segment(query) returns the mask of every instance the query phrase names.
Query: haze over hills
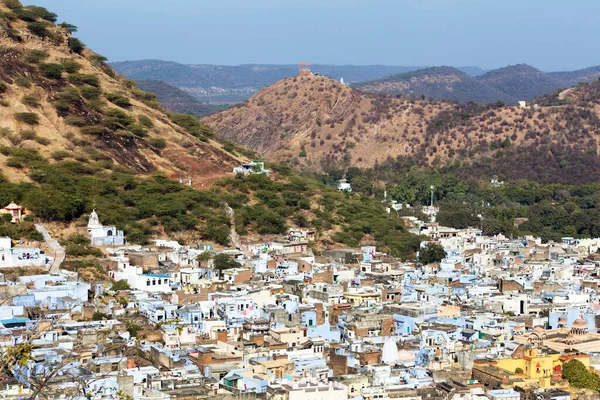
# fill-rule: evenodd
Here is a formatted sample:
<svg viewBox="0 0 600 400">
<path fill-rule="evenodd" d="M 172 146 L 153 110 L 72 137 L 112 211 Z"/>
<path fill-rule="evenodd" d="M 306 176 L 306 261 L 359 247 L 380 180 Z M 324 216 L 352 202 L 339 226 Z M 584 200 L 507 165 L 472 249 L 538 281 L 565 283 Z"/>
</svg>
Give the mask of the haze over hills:
<svg viewBox="0 0 600 400">
<path fill-rule="evenodd" d="M 222 107 L 201 102 L 187 92 L 170 85 L 163 81 L 151 80 L 145 81 L 137 81 L 136 86 L 147 92 L 155 94 L 161 105 L 167 110 L 178 113 L 191 114 L 200 117 L 205 116 L 223 109 Z"/>
<path fill-rule="evenodd" d="M 467 75 L 456 69 L 449 67 L 437 67 L 400 74 L 377 80 L 356 85 L 356 87 L 369 92 L 393 95 L 422 95 L 436 99 L 456 100 L 462 102 L 472 101 L 483 104 L 499 101 L 514 105 L 519 100 L 531 100 L 536 97 L 563 88 L 569 87 L 580 82 L 588 82 L 600 77 L 600 67 L 592 67 L 587 69 L 569 72 L 545 73 L 535 68 L 525 64 L 519 64 L 489 71 L 483 74 L 472 77 Z"/>
<path fill-rule="evenodd" d="M 476 78 L 479 82 L 487 85 L 520 100 L 530 100 L 540 95 L 554 91 L 560 88 L 569 86 L 569 84 L 558 79 L 550 76 L 531 66 L 524 64 L 519 64 L 490 71 Z"/>
<path fill-rule="evenodd" d="M 581 82 L 588 82 L 600 76 L 600 67 L 593 67 L 575 71 L 545 73 L 525 64 L 520 64 L 486 72 L 478 67 L 458 67 L 378 66 L 351 66 L 311 65 L 313 73 L 325 75 L 337 80 L 344 78 L 345 82 L 375 93 L 412 95 L 454 100 L 462 102 L 474 101 L 480 103 L 496 102 L 500 100 L 514 105 L 518 100 L 528 100 L 564 87 L 569 87 Z M 127 77 L 137 81 L 152 80 L 165 82 L 190 94 L 202 103 L 237 103 L 245 101 L 259 90 L 281 79 L 295 76 L 298 71 L 297 65 L 250 65 L 230 66 L 208 65 L 189 65 L 157 60 L 143 60 L 112 63 L 113 68 Z"/>
<path fill-rule="evenodd" d="M 508 106 L 483 106 L 475 104 L 455 104 L 443 101 L 376 96 L 357 91 L 329 78 L 308 74 L 287 78 L 261 91 L 244 104 L 202 119 L 225 137 L 248 146 L 271 159 L 314 171 L 351 166 L 374 167 L 389 160 L 402 160 L 419 165 L 440 166 L 458 163 L 462 165 L 460 172 L 470 176 L 491 176 L 496 174 L 509 179 L 531 178 L 543 182 L 588 182 L 595 179 L 593 171 L 600 172 L 596 133 L 600 126 L 598 99 L 560 106 L 541 107 L 537 110 Z"/>
<path fill-rule="evenodd" d="M 188 65 L 165 61 L 155 60 L 117 62 L 110 64 L 116 71 L 133 80 L 159 80 L 181 89 L 191 94 L 202 102 L 221 103 L 232 103 L 243 102 L 259 90 L 283 78 L 295 76 L 298 72 L 298 65 L 244 65 L 234 66 L 212 65 Z M 368 81 L 399 73 L 411 71 L 423 68 L 416 66 L 382 66 L 378 65 L 362 66 L 353 66 L 317 65 L 311 65 L 312 72 L 323 74 L 337 80 L 343 78 L 348 83 Z M 466 74 L 479 75 L 486 72 L 476 67 L 463 67 Z"/>
<path fill-rule="evenodd" d="M 516 98 L 478 80 L 455 68 L 443 66 L 427 68 L 396 75 L 375 81 L 354 85 L 359 89 L 369 92 L 392 95 L 407 95 L 424 96 L 428 98 L 455 100 L 461 102 L 473 101 L 479 103 L 487 103 L 499 100 L 508 103 L 517 103 Z"/>
<path fill-rule="evenodd" d="M 55 15 L 42 9 L 23 8 L 16 2 L 9 2 L 13 9 L 0 2 L 0 145 L 3 149 L 0 160 L 5 178 L 14 181 L 28 180 L 23 161 L 39 158 L 50 163 L 61 160 L 102 161 L 107 168 L 122 166 L 141 174 L 150 174 L 160 170 L 172 176 L 178 176 L 183 165 L 188 169 L 198 183 L 212 181 L 226 175 L 241 158 L 224 150 L 223 146 L 210 137 L 211 132 L 185 118 L 170 118 L 162 109 L 154 96 L 140 90 L 105 64 L 103 58 L 90 51 L 79 41 L 71 36 L 69 25 L 54 25 Z"/>
</svg>

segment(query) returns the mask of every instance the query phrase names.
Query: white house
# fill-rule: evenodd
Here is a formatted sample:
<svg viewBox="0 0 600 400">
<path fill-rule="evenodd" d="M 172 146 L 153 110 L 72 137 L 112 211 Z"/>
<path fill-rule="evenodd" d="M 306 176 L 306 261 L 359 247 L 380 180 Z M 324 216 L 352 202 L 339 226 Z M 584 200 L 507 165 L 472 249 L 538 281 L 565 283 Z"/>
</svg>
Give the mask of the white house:
<svg viewBox="0 0 600 400">
<path fill-rule="evenodd" d="M 168 274 L 145 274 L 141 267 L 132 266 L 126 258 L 118 258 L 118 271 L 110 271 L 110 277 L 116 281 L 123 280 L 127 281 L 129 285 L 132 289 L 154 293 L 159 292 L 167 293 L 172 291 L 171 286 L 171 280 Z"/>
<path fill-rule="evenodd" d="M 79 304 L 88 300 L 88 293 L 90 289 L 90 285 L 83 282 L 69 281 L 65 275 L 35 275 L 31 276 L 23 276 L 19 278 L 19 282 L 33 288 L 27 289 L 27 295 L 33 296 L 36 305 L 46 305 L 51 309 L 59 308 L 61 298 L 70 298 L 72 303 Z M 17 301 L 13 300 L 14 305 L 20 305 Z"/>
<path fill-rule="evenodd" d="M 338 182 L 337 187 L 338 191 L 343 191 L 352 192 L 352 188 L 350 183 L 345 179 L 340 179 Z"/>
<path fill-rule="evenodd" d="M 48 261 L 46 255 L 38 248 L 13 248 L 11 238 L 7 237 L 0 237 L 0 268 L 22 267 L 29 266 L 44 267 Z"/>
<path fill-rule="evenodd" d="M 123 231 L 117 230 L 116 226 L 104 226 L 100 223 L 98 215 L 94 209 L 90 215 L 88 226 L 88 232 L 91 238 L 91 244 L 94 246 L 109 246 L 118 245 L 120 246 L 125 244 L 125 240 Z"/>
</svg>

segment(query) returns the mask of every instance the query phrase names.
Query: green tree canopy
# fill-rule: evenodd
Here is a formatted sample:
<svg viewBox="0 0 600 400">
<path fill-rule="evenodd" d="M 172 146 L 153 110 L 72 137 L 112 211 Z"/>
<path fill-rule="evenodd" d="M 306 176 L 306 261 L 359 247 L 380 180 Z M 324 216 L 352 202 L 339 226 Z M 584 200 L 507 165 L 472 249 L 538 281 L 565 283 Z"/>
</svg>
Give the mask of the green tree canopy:
<svg viewBox="0 0 600 400">
<path fill-rule="evenodd" d="M 424 264 L 436 263 L 441 261 L 442 259 L 446 257 L 446 253 L 442 246 L 438 244 L 434 243 L 429 243 L 426 247 L 420 250 L 419 257 L 419 261 Z"/>
</svg>

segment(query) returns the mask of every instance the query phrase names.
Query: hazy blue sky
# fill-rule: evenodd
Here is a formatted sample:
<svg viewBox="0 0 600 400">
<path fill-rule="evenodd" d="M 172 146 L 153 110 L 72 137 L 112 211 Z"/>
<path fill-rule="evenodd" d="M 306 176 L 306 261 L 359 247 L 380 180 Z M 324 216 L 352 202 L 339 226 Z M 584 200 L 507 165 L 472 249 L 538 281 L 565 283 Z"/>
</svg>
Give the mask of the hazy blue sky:
<svg viewBox="0 0 600 400">
<path fill-rule="evenodd" d="M 524 62 L 545 70 L 575 69 L 599 64 L 597 19 L 600 14 L 600 1 L 596 0 L 32 0 L 23 3 L 42 5 L 59 14 L 59 18 L 80 27 L 79 37 L 93 49 L 114 61 L 154 58 L 186 63 L 227 64 L 262 63 L 295 63 L 299 61 L 335 64 L 435 65 L 476 66 L 490 68 Z"/>
</svg>

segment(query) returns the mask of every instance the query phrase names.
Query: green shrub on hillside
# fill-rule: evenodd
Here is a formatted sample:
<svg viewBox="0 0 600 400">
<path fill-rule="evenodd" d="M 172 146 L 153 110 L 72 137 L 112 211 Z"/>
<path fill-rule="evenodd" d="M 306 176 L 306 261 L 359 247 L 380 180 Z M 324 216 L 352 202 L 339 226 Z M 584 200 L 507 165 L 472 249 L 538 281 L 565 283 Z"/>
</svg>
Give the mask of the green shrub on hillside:
<svg viewBox="0 0 600 400">
<path fill-rule="evenodd" d="M 96 75 L 90 74 L 73 73 L 68 76 L 68 81 L 77 86 L 87 85 L 95 87 L 99 87 L 100 84 L 99 79 Z"/>
<path fill-rule="evenodd" d="M 84 50 L 85 48 L 85 44 L 84 46 L 83 42 L 76 38 L 72 37 L 69 37 L 71 38 L 68 38 L 68 46 L 71 51 L 77 54 L 81 54 Z"/>
<path fill-rule="evenodd" d="M 116 105 L 122 108 L 126 108 L 127 109 L 131 107 L 131 104 L 128 98 L 120 94 L 114 93 L 105 93 L 104 96 L 107 100 Z"/>
<path fill-rule="evenodd" d="M 3 3 L 10 9 L 14 11 L 19 9 L 22 8 L 22 4 L 17 0 L 3 0 Z"/>
<path fill-rule="evenodd" d="M 43 63 L 45 64 L 40 64 L 38 68 L 39 68 L 40 72 L 47 78 L 52 79 L 59 79 L 62 77 L 63 67 L 61 64 L 51 63 Z"/>
<path fill-rule="evenodd" d="M 35 21 L 33 22 L 29 22 L 27 25 L 28 30 L 33 34 L 39 37 L 44 38 L 48 36 L 49 34 L 45 23 Z"/>
<path fill-rule="evenodd" d="M 25 55 L 25 60 L 26 62 L 36 64 L 41 62 L 45 60 L 49 57 L 48 53 L 44 51 L 35 49 L 34 49 L 27 51 Z"/>
<path fill-rule="evenodd" d="M 39 118 L 37 114 L 33 113 L 23 112 L 25 113 L 15 113 L 14 116 L 17 121 L 30 125 L 38 125 L 39 123 Z"/>
<path fill-rule="evenodd" d="M 148 144 L 152 147 L 158 149 L 165 149 L 167 144 L 165 139 L 161 138 L 152 138 L 148 140 Z"/>
<path fill-rule="evenodd" d="M 75 61 L 71 60 L 66 60 L 61 63 L 63 67 L 64 72 L 71 74 L 74 73 L 78 72 L 81 67 L 81 65 Z"/>
<path fill-rule="evenodd" d="M 65 118 L 65 123 L 66 123 L 73 126 L 82 127 L 86 125 L 88 125 L 87 124 L 84 118 L 77 116 L 69 116 Z"/>
<path fill-rule="evenodd" d="M 153 128 L 154 126 L 154 124 L 151 119 L 147 116 L 142 114 L 138 116 L 138 122 L 147 128 Z"/>
<path fill-rule="evenodd" d="M 29 88 L 31 87 L 31 83 L 27 78 L 23 77 L 16 77 L 14 81 L 16 85 L 22 88 Z"/>
<path fill-rule="evenodd" d="M 34 96 L 28 95 L 22 97 L 21 102 L 25 105 L 30 107 L 39 108 L 40 106 L 39 100 Z"/>
<path fill-rule="evenodd" d="M 87 100 L 95 100 L 99 99 L 99 98 L 102 93 L 102 92 L 99 88 L 95 87 L 94 87 L 85 86 L 80 88 L 80 90 L 81 96 Z"/>
<path fill-rule="evenodd" d="M 105 133 L 106 133 L 106 129 L 103 126 L 99 125 L 93 125 L 91 126 L 85 126 L 80 129 L 81 133 L 88 135 L 99 135 Z"/>
<path fill-rule="evenodd" d="M 34 6 L 30 5 L 32 6 L 27 6 L 20 9 L 17 13 L 18 17 L 27 21 L 38 19 L 38 18 L 46 21 L 54 23 L 57 19 L 57 15 L 47 10 L 46 8 L 38 6 Z"/>
</svg>

